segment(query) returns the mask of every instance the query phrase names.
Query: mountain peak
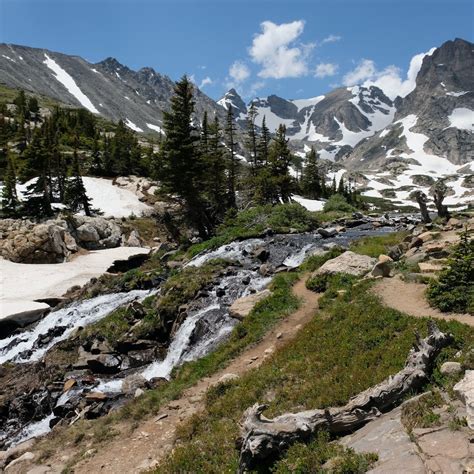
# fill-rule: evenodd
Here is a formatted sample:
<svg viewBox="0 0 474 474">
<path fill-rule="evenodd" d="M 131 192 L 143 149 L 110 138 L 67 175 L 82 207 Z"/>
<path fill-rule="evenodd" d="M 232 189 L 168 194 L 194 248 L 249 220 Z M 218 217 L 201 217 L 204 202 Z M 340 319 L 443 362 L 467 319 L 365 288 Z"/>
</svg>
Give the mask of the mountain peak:
<svg viewBox="0 0 474 474">
<path fill-rule="evenodd" d="M 106 70 L 113 71 L 124 69 L 128 69 L 128 68 L 119 62 L 116 58 L 112 57 L 109 57 L 97 63 L 96 64 L 101 66 L 105 68 Z"/>
</svg>

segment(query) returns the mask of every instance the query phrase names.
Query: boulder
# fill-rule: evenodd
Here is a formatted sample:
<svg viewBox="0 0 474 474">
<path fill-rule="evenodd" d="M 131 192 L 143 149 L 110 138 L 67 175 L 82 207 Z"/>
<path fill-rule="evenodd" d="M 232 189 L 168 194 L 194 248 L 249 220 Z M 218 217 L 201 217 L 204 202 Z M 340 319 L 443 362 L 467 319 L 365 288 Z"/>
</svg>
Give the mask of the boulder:
<svg viewBox="0 0 474 474">
<path fill-rule="evenodd" d="M 474 429 L 474 370 L 466 370 L 464 378 L 456 384 L 453 388 L 454 392 L 459 399 L 464 402 L 466 406 L 468 427 L 472 430 Z"/>
<path fill-rule="evenodd" d="M 239 375 L 238 375 L 234 373 L 227 373 L 223 375 L 218 379 L 217 383 L 226 383 L 234 381 L 239 379 L 240 378 Z"/>
<path fill-rule="evenodd" d="M 335 227 L 331 227 L 329 228 L 318 228 L 317 230 L 318 234 L 322 236 L 324 238 L 328 238 L 336 236 L 338 232 L 336 228 Z"/>
<path fill-rule="evenodd" d="M 394 260 L 392 258 L 386 255 L 380 255 L 377 262 L 372 269 L 371 274 L 374 277 L 389 277 L 391 269 L 391 264 Z"/>
<path fill-rule="evenodd" d="M 147 386 L 147 381 L 142 375 L 138 374 L 133 374 L 123 379 L 122 387 L 122 391 L 127 394 L 131 394 L 135 393 L 137 389 L 142 389 Z"/>
<path fill-rule="evenodd" d="M 443 264 L 438 262 L 433 261 L 430 261 L 426 262 L 421 262 L 418 264 L 419 268 L 422 273 L 435 273 L 440 271 L 443 270 L 444 266 Z"/>
<path fill-rule="evenodd" d="M 461 363 L 457 362 L 448 361 L 448 362 L 443 363 L 440 368 L 440 370 L 441 374 L 446 375 L 455 375 L 461 372 L 462 370 Z"/>
<path fill-rule="evenodd" d="M 270 255 L 270 253 L 268 250 L 261 246 L 259 246 L 252 251 L 252 255 L 260 261 L 263 262 L 267 261 Z"/>
<path fill-rule="evenodd" d="M 76 229 L 76 233 L 78 240 L 84 243 L 92 242 L 95 243 L 100 240 L 100 236 L 96 228 L 89 224 L 83 224 Z"/>
<path fill-rule="evenodd" d="M 143 246 L 141 241 L 140 236 L 137 230 L 132 230 L 132 231 L 129 236 L 126 243 L 128 247 L 139 247 Z"/>
<path fill-rule="evenodd" d="M 374 258 L 368 256 L 357 254 L 351 251 L 347 251 L 336 257 L 326 262 L 314 273 L 314 275 L 327 274 L 346 273 L 351 275 L 360 276 L 365 274 L 372 269 L 376 262 Z"/>
<path fill-rule="evenodd" d="M 248 315 L 257 303 L 267 297 L 271 294 L 270 290 L 266 289 L 259 292 L 246 296 L 240 298 L 234 301 L 234 303 L 230 306 L 229 311 L 229 315 L 237 319 L 242 320 Z"/>
</svg>

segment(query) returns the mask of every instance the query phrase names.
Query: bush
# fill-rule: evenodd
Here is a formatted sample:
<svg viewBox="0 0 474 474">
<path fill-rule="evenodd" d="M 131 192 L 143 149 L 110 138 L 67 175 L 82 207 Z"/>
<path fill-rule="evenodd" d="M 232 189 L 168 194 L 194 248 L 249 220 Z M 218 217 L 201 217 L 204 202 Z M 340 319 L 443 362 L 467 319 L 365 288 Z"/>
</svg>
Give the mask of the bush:
<svg viewBox="0 0 474 474">
<path fill-rule="evenodd" d="M 325 204 L 323 209 L 325 212 L 336 211 L 351 212 L 356 209 L 348 203 L 344 196 L 338 194 L 334 194 L 329 198 Z"/>
<path fill-rule="evenodd" d="M 445 312 L 468 312 L 474 315 L 474 240 L 469 238 L 466 231 L 461 237 L 461 242 L 456 247 L 450 260 L 447 268 L 440 273 L 439 279 L 431 282 L 427 291 L 427 298 L 431 305 L 436 307 Z"/>
</svg>

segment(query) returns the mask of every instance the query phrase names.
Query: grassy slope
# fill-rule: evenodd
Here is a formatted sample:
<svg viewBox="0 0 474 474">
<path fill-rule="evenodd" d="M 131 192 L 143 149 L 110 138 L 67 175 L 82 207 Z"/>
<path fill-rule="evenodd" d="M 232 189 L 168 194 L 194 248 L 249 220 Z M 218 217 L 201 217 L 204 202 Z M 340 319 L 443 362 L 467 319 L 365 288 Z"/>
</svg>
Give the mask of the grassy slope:
<svg viewBox="0 0 474 474">
<path fill-rule="evenodd" d="M 180 428 L 181 443 L 155 472 L 235 472 L 238 461 L 238 453 L 235 448 L 235 441 L 238 436 L 238 424 L 244 410 L 253 403 L 264 401 L 270 405 L 266 415 L 271 416 L 287 411 L 343 404 L 352 396 L 373 385 L 401 369 L 414 339 L 414 330 L 426 334 L 426 320 L 414 318 L 383 306 L 377 298 L 369 292 L 370 281 L 353 285 L 350 280 L 337 280 L 332 284 L 343 285 L 348 293 L 337 296 L 336 288 L 331 288 L 321 300 L 322 311 L 301 331 L 292 343 L 276 353 L 270 360 L 237 381 L 219 386 L 208 393 L 206 412 L 195 417 Z M 370 459 L 334 447 L 324 436 L 320 436 L 309 445 L 296 445 L 275 467 L 276 472 L 317 472 L 327 459 L 337 455 L 339 460 L 335 472 L 363 472 L 368 468 Z M 441 330 L 453 332 L 456 341 L 453 346 L 444 350 L 437 362 L 437 367 L 457 351 L 472 346 L 474 342 L 474 332 L 467 326 L 454 322 L 439 321 Z M 372 252 L 381 245 L 379 240 L 371 242 L 367 239 L 362 249 Z M 442 384 L 449 382 L 435 369 L 431 383 Z M 395 237 L 383 236 L 388 242 L 396 241 Z"/>
</svg>

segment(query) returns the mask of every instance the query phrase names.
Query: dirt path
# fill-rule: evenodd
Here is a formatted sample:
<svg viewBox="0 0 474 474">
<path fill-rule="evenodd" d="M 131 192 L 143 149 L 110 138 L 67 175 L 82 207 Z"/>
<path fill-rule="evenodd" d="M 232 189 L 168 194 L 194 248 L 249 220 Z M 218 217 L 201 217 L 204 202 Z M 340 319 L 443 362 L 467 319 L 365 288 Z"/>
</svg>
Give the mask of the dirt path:
<svg viewBox="0 0 474 474">
<path fill-rule="evenodd" d="M 373 291 L 380 297 L 385 305 L 400 311 L 416 317 L 431 317 L 436 319 L 455 320 L 470 326 L 474 326 L 474 316 L 467 314 L 447 313 L 443 313 L 434 308 L 430 307 L 425 297 L 426 285 L 419 283 L 409 283 L 402 281 L 398 275 L 393 278 L 385 278 L 381 280 L 373 287 Z"/>
<path fill-rule="evenodd" d="M 173 448 L 176 426 L 183 421 L 204 408 L 204 395 L 209 387 L 214 384 L 225 374 L 230 373 L 240 375 L 259 366 L 277 348 L 285 344 L 295 336 L 299 329 L 313 317 L 318 305 L 318 295 L 306 289 L 305 284 L 305 278 L 301 278 L 293 288 L 294 294 L 302 299 L 300 308 L 276 325 L 264 338 L 260 343 L 247 349 L 239 356 L 230 362 L 226 369 L 220 371 L 210 377 L 202 379 L 195 385 L 184 392 L 181 398 L 163 407 L 159 414 L 152 419 L 141 421 L 138 426 L 131 434 L 127 433 L 115 437 L 108 443 L 99 447 L 98 451 L 88 458 L 82 461 L 74 467 L 74 474 L 109 473 L 118 474 L 125 473 L 129 474 L 141 472 L 154 466 Z"/>
</svg>

